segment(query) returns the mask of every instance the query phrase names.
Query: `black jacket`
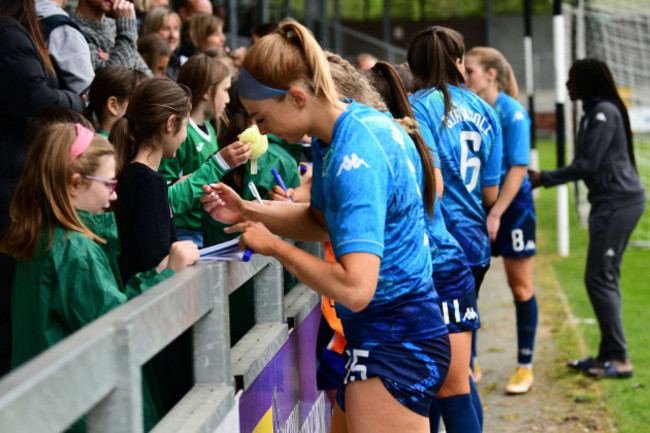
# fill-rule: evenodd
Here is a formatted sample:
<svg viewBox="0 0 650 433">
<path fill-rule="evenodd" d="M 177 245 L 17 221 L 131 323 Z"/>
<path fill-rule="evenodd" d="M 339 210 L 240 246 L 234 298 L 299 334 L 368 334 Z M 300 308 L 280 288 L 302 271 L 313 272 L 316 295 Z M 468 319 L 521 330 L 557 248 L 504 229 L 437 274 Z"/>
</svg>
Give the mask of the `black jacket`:
<svg viewBox="0 0 650 433">
<path fill-rule="evenodd" d="M 0 236 L 9 226 L 8 208 L 25 164 L 27 152 L 23 142 L 23 137 L 27 119 L 37 108 L 53 105 L 72 109 L 79 112 L 83 111 L 83 103 L 80 96 L 68 91 L 59 90 L 56 76 L 47 74 L 36 44 L 24 28 L 15 19 L 8 17 L 0 17 Z M 0 376 L 7 371 L 10 349 L 10 292 L 16 263 L 8 257 L 0 254 Z"/>
<path fill-rule="evenodd" d="M 552 171 L 542 171 L 542 182 L 544 186 L 551 186 L 575 180 L 582 179 L 589 189 L 588 200 L 593 205 L 609 202 L 614 202 L 621 206 L 631 203 L 637 203 L 644 198 L 644 187 L 628 155 L 626 135 L 622 116 L 618 108 L 612 102 L 602 99 L 595 99 L 584 104 L 585 113 L 581 120 L 577 138 L 575 158 L 569 166 Z"/>
</svg>

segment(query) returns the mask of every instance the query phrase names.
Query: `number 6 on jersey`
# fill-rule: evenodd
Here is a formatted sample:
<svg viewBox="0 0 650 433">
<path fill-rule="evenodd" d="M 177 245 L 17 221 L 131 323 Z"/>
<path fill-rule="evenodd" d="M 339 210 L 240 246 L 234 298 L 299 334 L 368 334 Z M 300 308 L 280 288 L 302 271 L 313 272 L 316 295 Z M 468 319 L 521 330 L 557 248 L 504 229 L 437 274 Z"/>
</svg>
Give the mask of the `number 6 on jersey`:
<svg viewBox="0 0 650 433">
<path fill-rule="evenodd" d="M 469 157 L 469 148 L 471 142 L 473 153 L 479 152 L 482 141 L 480 133 L 473 131 L 462 131 L 460 134 L 461 154 L 460 169 L 461 175 L 468 191 L 471 192 L 477 185 L 480 172 L 481 161 L 477 156 Z M 471 178 L 468 184 L 467 182 L 467 172 L 470 168 L 472 169 Z"/>
</svg>

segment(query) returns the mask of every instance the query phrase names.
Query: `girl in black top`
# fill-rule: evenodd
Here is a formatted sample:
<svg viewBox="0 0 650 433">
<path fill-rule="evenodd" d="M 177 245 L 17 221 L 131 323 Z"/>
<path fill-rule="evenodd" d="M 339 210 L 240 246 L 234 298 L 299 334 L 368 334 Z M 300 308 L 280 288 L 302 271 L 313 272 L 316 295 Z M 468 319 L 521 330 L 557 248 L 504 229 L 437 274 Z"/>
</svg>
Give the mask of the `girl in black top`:
<svg viewBox="0 0 650 433">
<path fill-rule="evenodd" d="M 116 215 L 121 246 L 119 265 L 122 278 L 126 281 L 134 274 L 151 268 L 151 263 L 158 263 L 168 254 L 173 242 L 178 247 L 199 250 L 192 241 L 178 241 L 168 198 L 166 179 L 157 172 L 162 158 L 172 158 L 185 137 L 191 106 L 189 89 L 174 82 L 168 78 L 159 77 L 146 80 L 137 87 L 132 96 L 124 116 L 114 124 L 109 139 L 116 147 L 118 155 L 118 177 Z M 152 360 L 156 374 L 165 412 L 171 409 L 192 386 L 191 336 L 188 330 Z"/>
</svg>

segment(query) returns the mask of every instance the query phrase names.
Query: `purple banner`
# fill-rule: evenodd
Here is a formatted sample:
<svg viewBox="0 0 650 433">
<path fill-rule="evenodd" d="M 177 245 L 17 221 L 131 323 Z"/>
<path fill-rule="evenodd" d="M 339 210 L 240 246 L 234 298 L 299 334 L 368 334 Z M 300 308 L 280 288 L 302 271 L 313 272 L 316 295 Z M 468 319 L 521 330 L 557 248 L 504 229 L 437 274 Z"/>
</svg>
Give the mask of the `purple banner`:
<svg viewBox="0 0 650 433">
<path fill-rule="evenodd" d="M 317 430 L 327 431 L 329 427 L 329 403 L 323 393 L 316 388 L 316 369 L 315 346 L 321 314 L 320 303 L 300 325 L 291 331 L 288 340 L 246 391 L 239 396 L 240 433 L 264 433 L 279 432 L 280 427 L 286 432 L 299 431 L 304 424 L 306 433 L 311 433 Z"/>
</svg>

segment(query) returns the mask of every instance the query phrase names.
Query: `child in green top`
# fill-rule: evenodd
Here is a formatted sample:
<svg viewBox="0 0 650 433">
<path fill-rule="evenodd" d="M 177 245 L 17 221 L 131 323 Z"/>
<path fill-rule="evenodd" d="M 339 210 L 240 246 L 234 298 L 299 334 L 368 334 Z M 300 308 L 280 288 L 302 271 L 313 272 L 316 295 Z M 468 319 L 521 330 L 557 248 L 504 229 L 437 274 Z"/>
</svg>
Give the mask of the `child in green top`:
<svg viewBox="0 0 650 433">
<path fill-rule="evenodd" d="M 228 91 L 231 84 L 229 69 L 210 53 L 200 53 L 191 57 L 181 68 L 178 75 L 178 83 L 188 86 L 192 93 L 192 108 L 185 141 L 178 149 L 173 159 L 163 159 L 158 170 L 170 184 L 184 181 L 189 175 L 197 170 L 213 155 L 224 173 L 244 163 L 250 156 L 250 145 L 236 141 L 219 151 L 215 130 L 209 120 L 218 120 L 223 116 L 225 105 L 230 101 Z M 178 239 L 193 240 L 200 248 L 203 244 L 201 228 L 200 203 L 191 204 L 189 210 L 179 211 L 175 202 L 177 193 L 170 193 Z M 214 179 L 215 173 L 212 169 L 212 176 L 205 180 L 209 183 L 220 181 L 220 177 Z"/>
<path fill-rule="evenodd" d="M 117 265 L 120 248 L 114 216 L 105 212 L 116 198 L 115 187 L 116 156 L 114 147 L 104 138 L 79 124 L 57 124 L 47 128 L 35 140 L 10 209 L 11 225 L 0 243 L 0 251 L 14 257 L 18 263 L 12 291 L 12 367 L 18 367 L 107 312 L 115 308 L 188 265 L 195 263 L 199 255 L 194 244 L 180 242 L 173 244 L 168 256 L 155 267 L 136 274 L 123 285 Z M 156 385 L 146 371 L 143 377 L 143 405 L 145 430 L 152 429 L 159 417 L 159 409 L 154 402 Z M 82 419 L 71 427 L 71 431 L 86 431 L 84 423 Z"/>
</svg>

